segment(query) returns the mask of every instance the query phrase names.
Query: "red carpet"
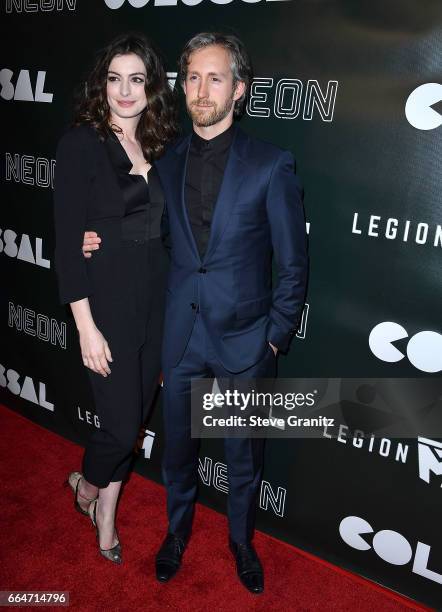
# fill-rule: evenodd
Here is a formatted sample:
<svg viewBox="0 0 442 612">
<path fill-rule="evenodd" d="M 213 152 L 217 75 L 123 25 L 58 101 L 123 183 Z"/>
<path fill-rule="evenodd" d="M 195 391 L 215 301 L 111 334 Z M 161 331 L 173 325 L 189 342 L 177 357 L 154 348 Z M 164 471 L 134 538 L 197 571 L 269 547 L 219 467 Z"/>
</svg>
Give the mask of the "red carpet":
<svg viewBox="0 0 442 612">
<path fill-rule="evenodd" d="M 197 507 L 194 533 L 185 555 L 182 569 L 170 584 L 159 584 L 154 577 L 154 556 L 166 529 L 165 496 L 163 487 L 134 474 L 127 485 L 119 509 L 118 526 L 123 548 L 124 562 L 122 566 L 114 566 L 99 555 L 92 526 L 87 518 L 74 511 L 71 491 L 61 486 L 68 472 L 80 468 L 81 448 L 5 408 L 0 406 L 1 456 L 0 478 L 1 488 L 1 505 L 0 590 L 64 590 L 70 592 L 70 608 L 75 610 L 148 611 L 171 610 L 196 612 L 249 610 L 302 611 L 371 611 L 394 612 L 425 609 L 369 582 L 345 572 L 261 533 L 256 534 L 255 543 L 265 568 L 266 592 L 259 596 L 250 595 L 237 581 L 232 558 L 226 546 L 227 533 L 225 517 L 202 506 Z M 212 553 L 206 546 L 210 540 Z"/>
</svg>

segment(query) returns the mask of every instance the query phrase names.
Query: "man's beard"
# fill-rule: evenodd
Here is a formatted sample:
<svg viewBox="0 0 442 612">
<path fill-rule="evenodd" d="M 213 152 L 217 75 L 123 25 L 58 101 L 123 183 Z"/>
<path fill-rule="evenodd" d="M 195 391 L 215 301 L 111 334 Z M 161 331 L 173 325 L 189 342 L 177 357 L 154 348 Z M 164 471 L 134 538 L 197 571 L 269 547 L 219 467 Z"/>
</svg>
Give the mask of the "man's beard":
<svg viewBox="0 0 442 612">
<path fill-rule="evenodd" d="M 219 108 L 217 107 L 216 103 L 210 103 L 210 101 L 206 102 L 207 106 L 212 108 L 212 112 L 206 112 L 202 111 L 195 106 L 200 102 L 196 99 L 188 105 L 188 112 L 194 124 L 198 127 L 207 127 L 212 126 L 222 121 L 229 113 L 231 109 L 233 101 L 233 91 L 231 95 L 226 101 L 223 107 Z"/>
</svg>

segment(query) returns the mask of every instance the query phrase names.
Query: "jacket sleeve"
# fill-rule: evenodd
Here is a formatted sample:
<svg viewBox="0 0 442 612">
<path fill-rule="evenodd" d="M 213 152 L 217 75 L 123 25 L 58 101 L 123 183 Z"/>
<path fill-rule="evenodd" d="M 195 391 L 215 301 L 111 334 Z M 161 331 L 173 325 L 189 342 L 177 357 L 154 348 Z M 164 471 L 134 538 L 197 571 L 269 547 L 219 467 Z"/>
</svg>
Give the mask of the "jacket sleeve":
<svg viewBox="0 0 442 612">
<path fill-rule="evenodd" d="M 79 300 L 92 294 L 91 285 L 88 278 L 87 264 L 82 252 L 83 237 L 86 226 L 87 210 L 92 181 L 91 146 L 92 142 L 86 136 L 81 128 L 72 128 L 60 140 L 57 148 L 56 159 L 54 201 L 55 233 L 55 267 L 58 279 L 60 300 L 63 305 Z"/>
<path fill-rule="evenodd" d="M 273 168 L 267 194 L 267 212 L 270 225 L 274 258 L 277 268 L 277 283 L 272 294 L 272 304 L 269 315 L 270 319 L 267 335 L 267 340 L 283 351 L 287 350 L 292 336 L 295 334 L 303 308 L 306 288 L 308 267 L 307 242 L 300 183 L 294 172 L 294 160 L 292 154 L 287 151 L 282 151 L 277 159 Z"/>
</svg>

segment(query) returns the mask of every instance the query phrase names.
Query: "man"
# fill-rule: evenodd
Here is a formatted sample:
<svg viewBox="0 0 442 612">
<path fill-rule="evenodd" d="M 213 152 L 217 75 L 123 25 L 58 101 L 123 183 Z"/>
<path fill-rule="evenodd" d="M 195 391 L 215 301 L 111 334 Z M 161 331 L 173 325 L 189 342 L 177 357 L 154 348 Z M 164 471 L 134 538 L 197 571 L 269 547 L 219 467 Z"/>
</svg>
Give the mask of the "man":
<svg viewBox="0 0 442 612">
<path fill-rule="evenodd" d="M 180 77 L 186 97 L 187 108 L 193 123 L 193 133 L 177 141 L 157 163 L 165 194 L 171 243 L 171 259 L 163 347 L 165 449 L 163 471 L 167 494 L 169 531 L 156 557 L 157 579 L 168 581 L 180 567 L 182 556 L 190 535 L 197 487 L 198 440 L 190 437 L 190 387 L 192 378 L 210 377 L 227 378 L 234 374 L 237 378 L 275 377 L 277 350 L 286 350 L 297 325 L 303 305 L 307 272 L 305 224 L 298 181 L 293 172 L 293 156 L 274 146 L 251 138 L 233 124 L 233 118 L 242 114 L 251 80 L 250 60 L 242 44 L 236 37 L 210 33 L 195 35 L 186 45 L 180 60 Z M 260 594 L 264 587 L 262 567 L 252 543 L 257 492 L 261 481 L 263 461 L 263 441 L 258 438 L 225 438 L 225 450 L 229 487 L 228 505 L 229 543 L 235 558 L 239 578 L 249 591 Z M 276 287 L 272 290 L 272 251 L 277 268 L 278 276 Z"/>
</svg>

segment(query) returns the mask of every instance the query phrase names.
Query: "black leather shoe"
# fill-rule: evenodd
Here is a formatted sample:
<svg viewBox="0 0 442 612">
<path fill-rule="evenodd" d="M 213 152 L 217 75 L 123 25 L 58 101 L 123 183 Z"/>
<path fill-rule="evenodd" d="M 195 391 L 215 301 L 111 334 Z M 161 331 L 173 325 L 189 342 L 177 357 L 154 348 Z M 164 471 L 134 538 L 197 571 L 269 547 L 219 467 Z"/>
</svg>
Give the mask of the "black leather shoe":
<svg viewBox="0 0 442 612">
<path fill-rule="evenodd" d="M 165 538 L 156 556 L 156 577 L 161 582 L 166 582 L 174 576 L 180 567 L 182 557 L 186 544 L 183 539 L 171 533 L 168 533 Z"/>
<path fill-rule="evenodd" d="M 239 544 L 234 542 L 230 537 L 229 540 L 229 546 L 236 560 L 237 572 L 238 576 L 242 583 L 251 593 L 258 594 L 263 592 L 264 588 L 264 578 L 262 565 L 252 544 L 248 543 Z"/>
</svg>

